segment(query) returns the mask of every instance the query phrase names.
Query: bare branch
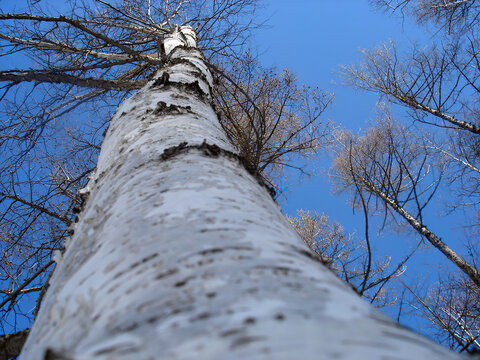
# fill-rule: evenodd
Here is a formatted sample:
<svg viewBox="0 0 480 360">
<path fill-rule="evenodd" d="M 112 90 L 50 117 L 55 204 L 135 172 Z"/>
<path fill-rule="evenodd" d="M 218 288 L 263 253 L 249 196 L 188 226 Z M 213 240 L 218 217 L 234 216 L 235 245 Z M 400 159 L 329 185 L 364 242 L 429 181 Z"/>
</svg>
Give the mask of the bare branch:
<svg viewBox="0 0 480 360">
<path fill-rule="evenodd" d="M 10 81 L 16 83 L 25 81 L 29 82 L 48 83 L 55 83 L 70 84 L 82 87 L 94 88 L 101 89 L 126 91 L 140 88 L 145 85 L 146 80 L 139 80 L 133 81 L 125 80 L 103 79 L 85 78 L 74 76 L 52 71 L 43 72 L 35 70 L 28 71 L 0 71 L 0 81 Z"/>
</svg>

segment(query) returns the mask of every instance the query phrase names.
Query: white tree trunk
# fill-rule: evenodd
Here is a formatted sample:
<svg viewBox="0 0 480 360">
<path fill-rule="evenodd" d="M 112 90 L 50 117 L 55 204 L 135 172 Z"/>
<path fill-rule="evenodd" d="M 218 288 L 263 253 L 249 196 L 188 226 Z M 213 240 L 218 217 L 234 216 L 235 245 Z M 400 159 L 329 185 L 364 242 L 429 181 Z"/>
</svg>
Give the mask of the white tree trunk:
<svg viewBox="0 0 480 360">
<path fill-rule="evenodd" d="M 211 76 L 199 51 L 194 48 L 195 36 L 190 28 L 183 28 L 166 41 L 165 49 L 170 61 L 146 86 L 121 105 L 112 120 L 99 157 L 98 166 L 85 191 L 88 198 L 63 257 L 57 256 L 58 265 L 28 340 L 21 355 L 21 359 L 287 359 L 406 359 L 459 359 L 457 355 L 395 324 L 359 298 L 350 288 L 310 255 L 265 188 L 248 172 L 235 155 L 222 130 L 210 103 Z"/>
</svg>

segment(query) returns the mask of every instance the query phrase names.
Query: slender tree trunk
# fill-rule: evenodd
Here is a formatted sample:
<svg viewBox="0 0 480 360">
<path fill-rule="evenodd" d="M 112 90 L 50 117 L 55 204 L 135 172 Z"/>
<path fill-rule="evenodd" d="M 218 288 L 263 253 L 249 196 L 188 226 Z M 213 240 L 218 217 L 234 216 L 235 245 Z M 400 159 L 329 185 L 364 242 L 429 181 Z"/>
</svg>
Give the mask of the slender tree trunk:
<svg viewBox="0 0 480 360">
<path fill-rule="evenodd" d="M 425 226 L 401 206 L 394 200 L 368 180 L 352 171 L 352 176 L 358 176 L 362 182 L 368 189 L 372 193 L 379 197 L 385 204 L 391 208 L 407 221 L 417 233 L 424 237 L 429 242 L 442 253 L 470 278 L 474 284 L 480 288 L 480 275 L 478 270 L 470 264 Z"/>
<path fill-rule="evenodd" d="M 112 120 L 100 154 L 97 170 L 86 188 L 87 200 L 63 257 L 57 256 L 57 268 L 21 357 L 25 359 L 355 359 L 458 359 L 457 355 L 393 323 L 358 297 L 352 290 L 308 253 L 265 187 L 251 174 L 228 143 L 210 103 L 211 76 L 195 44 L 195 36 L 191 28 L 182 28 L 165 41 L 166 64 L 146 86 L 121 105 Z"/>
</svg>

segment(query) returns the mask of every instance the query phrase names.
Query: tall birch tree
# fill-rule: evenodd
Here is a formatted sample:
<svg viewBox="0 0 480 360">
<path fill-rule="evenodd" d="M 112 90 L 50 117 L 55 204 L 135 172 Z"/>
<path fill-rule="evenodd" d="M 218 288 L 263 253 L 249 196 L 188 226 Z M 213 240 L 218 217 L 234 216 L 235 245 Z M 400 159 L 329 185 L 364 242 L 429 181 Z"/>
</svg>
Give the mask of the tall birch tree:
<svg viewBox="0 0 480 360">
<path fill-rule="evenodd" d="M 0 15 L 2 64 L 8 68 L 0 71 L 2 108 L 2 120 L 0 128 L 1 167 L 0 176 L 0 222 L 2 278 L 0 284 L 0 313 L 2 333 L 24 329 L 33 313 L 31 303 L 44 294 L 47 275 L 53 269 L 52 252 L 63 248 L 63 243 L 69 232 L 68 227 L 74 220 L 83 200 L 78 194 L 95 167 L 99 150 L 109 119 L 121 100 L 142 86 L 152 77 L 163 60 L 159 45 L 173 22 L 195 25 L 202 40 L 199 47 L 208 58 L 207 64 L 214 70 L 215 84 L 212 99 L 222 125 L 229 134 L 229 140 L 253 169 L 278 193 L 282 168 L 289 164 L 292 156 L 311 156 L 323 141 L 328 129 L 318 118 L 332 97 L 321 92 L 307 91 L 298 85 L 293 75 L 278 74 L 273 70 L 263 70 L 253 56 L 246 56 L 245 41 L 255 24 L 243 15 L 255 13 L 256 1 L 251 0 L 233 1 L 174 1 L 155 3 L 118 2 L 113 4 L 97 1 L 85 3 L 73 2 L 68 17 L 55 10 L 41 8 L 39 3 L 20 13 Z M 244 69 L 243 83 L 237 69 Z"/>
</svg>

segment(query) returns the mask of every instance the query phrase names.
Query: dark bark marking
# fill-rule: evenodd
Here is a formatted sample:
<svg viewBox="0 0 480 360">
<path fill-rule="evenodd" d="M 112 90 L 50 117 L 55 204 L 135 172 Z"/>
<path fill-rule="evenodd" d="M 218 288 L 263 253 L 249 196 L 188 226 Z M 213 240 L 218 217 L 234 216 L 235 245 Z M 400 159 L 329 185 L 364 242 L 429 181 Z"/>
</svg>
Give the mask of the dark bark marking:
<svg viewBox="0 0 480 360">
<path fill-rule="evenodd" d="M 122 270 L 113 276 L 114 281 L 116 279 L 117 279 L 123 275 L 127 272 L 150 260 L 156 258 L 158 255 L 158 253 L 154 253 L 154 254 L 149 255 L 139 261 L 135 262 L 130 265 L 128 269 L 124 270 Z M 158 274 L 157 277 L 158 279 Z"/>
<path fill-rule="evenodd" d="M 275 200 L 276 192 L 274 188 L 267 184 L 264 178 L 255 166 L 251 164 L 246 158 L 242 156 L 227 150 L 225 150 L 214 144 L 208 144 L 205 139 L 201 145 L 187 145 L 187 142 L 183 142 L 176 146 L 166 148 L 160 156 L 161 160 L 165 161 L 172 157 L 182 153 L 186 153 L 191 150 L 194 149 L 202 151 L 207 157 L 215 157 L 224 156 L 230 159 L 234 159 L 240 163 L 248 173 L 254 177 L 260 185 L 266 189 L 272 198 Z"/>
<path fill-rule="evenodd" d="M 111 330 L 114 332 L 128 332 L 132 331 L 136 329 L 140 326 L 140 324 L 136 322 L 135 322 L 131 324 L 126 326 L 120 327 L 115 327 Z"/>
<path fill-rule="evenodd" d="M 205 141 L 199 146 L 199 149 L 203 151 L 206 156 L 213 157 L 217 157 L 221 154 L 222 150 L 221 148 L 214 144 L 210 145 L 211 144 L 207 144 Z"/>
<path fill-rule="evenodd" d="M 186 92 L 187 93 L 192 94 L 198 97 L 203 101 L 206 102 L 209 97 L 209 93 L 204 92 L 197 79 L 192 83 L 171 83 L 165 88 L 168 88 L 168 86 L 178 89 L 182 92 Z"/>
<path fill-rule="evenodd" d="M 188 282 L 190 280 L 194 278 L 195 277 L 191 276 L 186 278 L 185 279 L 174 284 L 174 287 L 181 287 L 185 286 Z"/>
<path fill-rule="evenodd" d="M 163 72 L 161 76 L 159 77 L 153 82 L 152 87 L 158 87 L 162 86 L 167 85 L 170 83 L 169 80 L 170 76 L 168 72 Z"/>
<path fill-rule="evenodd" d="M 183 142 L 179 144 L 179 145 L 167 148 L 166 148 L 160 156 L 161 160 L 165 160 L 164 161 L 180 153 L 185 149 L 187 148 L 187 142 Z"/>
<path fill-rule="evenodd" d="M 109 128 L 109 126 L 107 126 L 102 133 L 102 137 L 105 137 Z"/>
<path fill-rule="evenodd" d="M 177 93 L 173 93 L 172 95 L 171 93 L 171 97 L 175 99 L 184 100 L 190 100 L 189 97 L 185 96 L 182 95 Z"/>
<path fill-rule="evenodd" d="M 276 274 L 280 273 L 284 275 L 287 275 L 291 273 L 298 273 L 302 272 L 300 270 L 287 267 L 279 266 L 272 266 L 261 265 L 254 267 L 257 269 L 261 269 L 272 270 L 274 274 Z"/>
<path fill-rule="evenodd" d="M 126 271 L 121 271 L 119 272 L 113 276 L 113 280 L 115 280 L 122 276 L 122 275 L 126 273 Z M 113 289 L 117 288 L 115 287 L 111 288 L 112 292 L 113 290 Z"/>
<path fill-rule="evenodd" d="M 178 115 L 188 113 L 192 113 L 191 108 L 190 106 L 185 106 L 185 107 L 177 105 L 171 104 L 167 106 L 166 102 L 160 101 L 157 103 L 157 107 L 153 110 L 153 114 L 158 115 L 171 115 L 173 114 Z"/>
<path fill-rule="evenodd" d="M 195 52 L 198 55 L 199 59 L 203 59 L 203 56 L 201 52 L 197 47 L 193 47 L 184 45 L 179 45 L 177 46 L 169 52 L 168 64 L 177 59 L 183 59 L 181 58 L 172 58 L 172 54 L 173 54 L 178 50 L 183 50 L 191 52 Z"/>
<path fill-rule="evenodd" d="M 243 329 L 232 329 L 223 332 L 219 334 L 221 338 L 222 337 L 225 337 L 241 333 L 245 332 L 244 331 Z"/>
<path fill-rule="evenodd" d="M 201 266 L 210 264 L 214 262 L 214 259 L 210 258 L 203 261 L 201 260 L 199 261 L 195 264 L 186 264 L 185 267 L 188 268 L 193 268 L 196 266 L 194 265 Z"/>
<path fill-rule="evenodd" d="M 256 323 L 256 319 L 253 317 L 249 317 L 247 318 L 242 322 L 246 325 L 250 325 Z"/>
<path fill-rule="evenodd" d="M 155 316 L 151 317 L 146 320 L 148 324 L 149 323 L 154 323 L 161 317 L 159 316 Z"/>
<path fill-rule="evenodd" d="M 190 318 L 190 322 L 193 322 L 207 319 L 211 317 L 212 315 L 212 314 L 208 312 L 204 312 L 195 317 L 191 319 Z"/>
<path fill-rule="evenodd" d="M 300 249 L 296 248 L 296 252 L 313 260 L 318 261 L 323 263 L 322 259 L 316 256 L 309 251 L 304 249 Z"/>
<path fill-rule="evenodd" d="M 145 257 L 139 261 L 136 262 L 130 265 L 129 270 L 133 269 L 138 266 L 149 261 L 150 260 L 155 258 L 158 257 L 159 254 L 158 253 L 154 253 L 154 254 L 149 255 Z"/>
<path fill-rule="evenodd" d="M 82 212 L 84 209 L 87 201 L 90 194 L 90 192 L 86 191 L 88 192 L 80 192 L 79 195 L 79 205 L 74 207 L 72 211 L 77 214 Z"/>
<path fill-rule="evenodd" d="M 178 271 L 178 269 L 170 269 L 166 271 L 157 275 L 155 278 L 156 280 L 170 276 L 176 274 Z"/>
<path fill-rule="evenodd" d="M 44 355 L 43 359 L 46 360 L 72 360 L 72 359 L 51 349 L 47 349 Z"/>
<path fill-rule="evenodd" d="M 243 346 L 245 346 L 253 342 L 263 341 L 267 338 L 263 336 L 242 336 L 244 337 L 240 337 L 231 343 L 233 344 L 230 345 L 230 349 L 234 349 Z"/>
<path fill-rule="evenodd" d="M 306 249 L 293 245 L 288 244 L 288 246 L 292 249 L 297 253 L 303 256 L 305 256 L 312 260 L 316 261 L 314 262 L 319 262 L 325 265 L 329 265 L 329 262 L 317 255 Z M 282 251 L 281 253 L 290 256 L 294 255 L 290 252 L 286 251 L 284 252 Z"/>
<path fill-rule="evenodd" d="M 282 314 L 280 313 L 275 315 L 275 320 L 281 321 L 285 319 L 285 316 Z"/>
<path fill-rule="evenodd" d="M 141 262 L 144 263 L 150 260 L 159 256 L 159 254 L 157 253 L 153 253 L 155 254 L 152 254 L 142 259 Z"/>
<path fill-rule="evenodd" d="M 210 249 L 207 249 L 199 252 L 200 255 L 205 255 L 209 254 L 218 253 L 224 252 L 224 249 L 218 248 L 214 248 Z"/>
<path fill-rule="evenodd" d="M 301 290 L 303 287 L 304 286 L 300 283 L 286 282 L 283 283 L 283 284 L 288 287 L 295 289 L 297 291 Z"/>
<path fill-rule="evenodd" d="M 170 81 L 170 75 L 168 72 L 168 67 L 162 74 L 162 75 L 155 80 L 152 85 L 152 88 L 157 88 L 162 87 L 166 89 L 170 87 L 176 88 L 187 92 L 195 95 L 204 100 L 208 99 L 212 91 L 211 86 L 203 72 L 193 63 L 187 59 L 171 59 L 167 65 L 172 66 L 179 64 L 185 64 L 195 69 L 195 70 L 187 72 L 191 75 L 202 80 L 209 87 L 209 92 L 205 92 L 201 87 L 198 80 L 191 83 L 175 82 Z"/>
</svg>

